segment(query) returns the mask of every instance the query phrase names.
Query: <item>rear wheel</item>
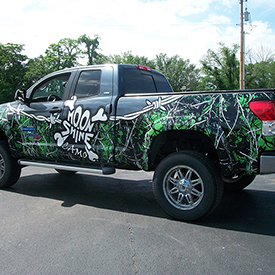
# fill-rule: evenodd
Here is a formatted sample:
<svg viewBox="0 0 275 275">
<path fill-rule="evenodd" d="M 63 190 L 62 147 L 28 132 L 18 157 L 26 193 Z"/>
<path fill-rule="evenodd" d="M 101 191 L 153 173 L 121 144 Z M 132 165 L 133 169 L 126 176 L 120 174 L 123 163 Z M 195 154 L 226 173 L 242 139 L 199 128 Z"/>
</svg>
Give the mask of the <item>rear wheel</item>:
<svg viewBox="0 0 275 275">
<path fill-rule="evenodd" d="M 15 184 L 18 180 L 20 176 L 21 172 L 21 167 L 17 162 L 11 155 L 8 145 L 6 141 L 0 141 L 0 188 L 6 188 L 11 186 Z"/>
<path fill-rule="evenodd" d="M 177 219 L 185 221 L 197 220 L 206 215 L 217 206 L 221 199 L 223 191 L 223 184 L 214 164 L 202 154 L 191 151 L 174 153 L 165 158 L 158 166 L 155 172 L 153 182 L 153 189 L 157 200 L 162 207 L 168 214 Z"/>
</svg>

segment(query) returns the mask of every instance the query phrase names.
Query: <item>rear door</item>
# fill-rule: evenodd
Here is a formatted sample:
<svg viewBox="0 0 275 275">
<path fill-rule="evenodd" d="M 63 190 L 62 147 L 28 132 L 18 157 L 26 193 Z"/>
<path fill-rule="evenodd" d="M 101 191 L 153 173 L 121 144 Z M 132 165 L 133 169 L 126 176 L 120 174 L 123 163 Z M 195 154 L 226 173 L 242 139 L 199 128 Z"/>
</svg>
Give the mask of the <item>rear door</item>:
<svg viewBox="0 0 275 275">
<path fill-rule="evenodd" d="M 99 164 L 104 164 L 109 163 L 113 160 L 114 140 L 114 132 L 113 128 L 114 122 L 110 121 L 110 116 L 112 112 L 112 96 L 113 68 L 108 66 L 98 66 L 94 67 L 88 67 L 78 71 L 74 81 L 69 100 L 64 102 L 64 119 L 62 122 L 63 130 L 55 134 L 56 142 L 72 159 Z"/>
</svg>

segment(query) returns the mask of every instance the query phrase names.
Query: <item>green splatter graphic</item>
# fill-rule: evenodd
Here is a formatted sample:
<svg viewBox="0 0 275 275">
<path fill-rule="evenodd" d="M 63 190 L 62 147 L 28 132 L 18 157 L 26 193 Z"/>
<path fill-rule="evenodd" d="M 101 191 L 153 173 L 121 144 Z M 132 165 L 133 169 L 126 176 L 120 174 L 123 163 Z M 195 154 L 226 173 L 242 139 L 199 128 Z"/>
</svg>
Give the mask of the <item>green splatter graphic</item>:
<svg viewBox="0 0 275 275">
<path fill-rule="evenodd" d="M 148 171 L 148 157 L 153 140 L 161 133 L 167 131 L 199 131 L 211 139 L 218 154 L 221 167 L 225 174 L 228 171 L 242 173 L 257 173 L 258 157 L 262 151 L 274 150 L 275 144 L 275 137 L 263 137 L 261 131 L 261 122 L 249 109 L 249 101 L 262 99 L 267 100 L 274 99 L 273 93 L 235 93 L 175 94 L 159 97 L 155 95 L 132 98 L 134 104 L 139 101 L 134 112 L 123 113 L 123 97 L 118 100 L 118 117 L 110 117 L 108 121 L 102 122 L 95 122 L 91 130 L 93 136 L 90 140 L 90 146 L 99 159 L 95 163 L 111 164 L 115 163 L 122 167 L 143 169 Z M 68 160 L 91 163 L 87 155 L 83 144 L 77 144 L 77 148 L 71 143 L 72 139 L 68 138 L 66 146 L 57 146 L 57 141 L 54 137 L 54 133 L 59 133 L 66 130 L 61 121 L 57 120 L 53 123 L 49 118 L 41 119 L 24 113 L 23 109 L 21 109 L 19 104 L 12 106 L 7 104 L 0 106 L 0 125 L 8 139 L 12 149 L 12 153 L 18 157 L 30 157 L 57 160 Z M 27 129 L 34 126 L 35 130 L 30 134 L 26 134 L 23 129 Z"/>
</svg>

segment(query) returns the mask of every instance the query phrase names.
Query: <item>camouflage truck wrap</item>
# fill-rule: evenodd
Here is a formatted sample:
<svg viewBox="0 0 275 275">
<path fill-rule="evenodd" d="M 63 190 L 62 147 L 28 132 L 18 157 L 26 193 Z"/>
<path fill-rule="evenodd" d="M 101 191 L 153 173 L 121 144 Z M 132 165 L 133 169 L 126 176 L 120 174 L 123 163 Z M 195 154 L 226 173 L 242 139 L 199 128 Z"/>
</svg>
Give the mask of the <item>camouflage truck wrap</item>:
<svg viewBox="0 0 275 275">
<path fill-rule="evenodd" d="M 14 184 L 19 177 L 22 166 L 31 165 L 53 168 L 63 174 L 74 173 L 78 171 L 108 174 L 114 173 L 116 168 L 137 170 L 154 171 L 153 188 L 156 198 L 166 212 L 177 219 L 186 220 L 195 220 L 204 216 L 217 206 L 222 196 L 223 189 L 234 191 L 241 190 L 251 183 L 258 173 L 275 173 L 275 139 L 273 133 L 275 125 L 274 90 L 224 91 L 173 93 L 170 86 L 161 74 L 143 66 L 117 65 L 105 65 L 77 68 L 58 72 L 44 78 L 29 89 L 27 93 L 17 92 L 16 101 L 0 105 L 0 121 L 1 135 L 0 158 L 3 163 L 0 178 L 1 187 L 8 187 Z"/>
</svg>

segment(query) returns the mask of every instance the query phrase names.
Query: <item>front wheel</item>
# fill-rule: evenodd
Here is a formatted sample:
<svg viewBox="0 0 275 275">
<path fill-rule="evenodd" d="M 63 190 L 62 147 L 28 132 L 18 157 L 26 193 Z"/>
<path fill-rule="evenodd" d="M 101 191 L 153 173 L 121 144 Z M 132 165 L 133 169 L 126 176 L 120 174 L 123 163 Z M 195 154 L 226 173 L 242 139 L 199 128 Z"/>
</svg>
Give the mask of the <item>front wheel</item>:
<svg viewBox="0 0 275 275">
<path fill-rule="evenodd" d="M 174 153 L 165 158 L 158 166 L 155 172 L 153 182 L 153 188 L 156 199 L 165 211 L 171 216 L 177 219 L 185 221 L 190 221 L 199 219 L 206 215 L 217 206 L 221 199 L 223 191 L 223 185 L 220 176 L 211 160 L 208 159 L 203 155 L 197 152 L 188 151 L 184 152 Z"/>
<path fill-rule="evenodd" d="M 8 145 L 6 141 L 0 141 L 0 188 L 6 188 L 11 186 L 15 184 L 19 178 L 21 173 L 21 167 L 17 162 L 11 155 Z"/>
</svg>

